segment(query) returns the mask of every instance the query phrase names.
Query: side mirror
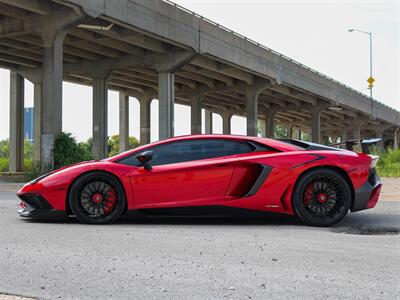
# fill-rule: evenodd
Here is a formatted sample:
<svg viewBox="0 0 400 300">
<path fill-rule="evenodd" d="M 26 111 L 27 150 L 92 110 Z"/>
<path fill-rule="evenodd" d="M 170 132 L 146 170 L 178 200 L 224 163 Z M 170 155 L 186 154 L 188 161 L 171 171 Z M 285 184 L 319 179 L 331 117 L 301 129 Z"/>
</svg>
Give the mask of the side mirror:
<svg viewBox="0 0 400 300">
<path fill-rule="evenodd" d="M 153 157 L 153 151 L 145 151 L 140 153 L 136 156 L 136 157 L 142 166 L 147 170 L 151 170 L 152 168 L 150 164 L 148 163 Z"/>
</svg>

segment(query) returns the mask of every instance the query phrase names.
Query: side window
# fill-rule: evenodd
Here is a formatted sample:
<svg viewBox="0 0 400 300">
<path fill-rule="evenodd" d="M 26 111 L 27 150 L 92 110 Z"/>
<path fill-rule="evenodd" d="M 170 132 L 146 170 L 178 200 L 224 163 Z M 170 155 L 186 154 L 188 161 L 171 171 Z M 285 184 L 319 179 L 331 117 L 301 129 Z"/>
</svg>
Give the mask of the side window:
<svg viewBox="0 0 400 300">
<path fill-rule="evenodd" d="M 149 164 L 155 166 L 190 161 L 206 159 L 227 156 L 251 152 L 254 150 L 247 143 L 220 139 L 198 139 L 200 140 L 195 140 L 170 143 L 149 149 L 153 151 L 153 157 Z M 135 154 L 120 161 L 120 163 L 125 164 L 139 166 Z"/>
</svg>

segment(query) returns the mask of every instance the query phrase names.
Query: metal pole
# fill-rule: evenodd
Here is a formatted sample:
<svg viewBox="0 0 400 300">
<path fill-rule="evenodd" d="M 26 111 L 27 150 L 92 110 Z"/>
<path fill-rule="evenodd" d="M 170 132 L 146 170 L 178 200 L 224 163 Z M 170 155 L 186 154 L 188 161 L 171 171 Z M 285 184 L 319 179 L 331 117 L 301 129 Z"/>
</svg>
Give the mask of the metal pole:
<svg viewBox="0 0 400 300">
<path fill-rule="evenodd" d="M 372 32 L 369 33 L 370 39 L 370 77 L 372 77 Z M 372 100 L 373 97 L 373 90 L 372 92 L 373 87 L 371 85 L 370 92 L 370 96 Z"/>
</svg>

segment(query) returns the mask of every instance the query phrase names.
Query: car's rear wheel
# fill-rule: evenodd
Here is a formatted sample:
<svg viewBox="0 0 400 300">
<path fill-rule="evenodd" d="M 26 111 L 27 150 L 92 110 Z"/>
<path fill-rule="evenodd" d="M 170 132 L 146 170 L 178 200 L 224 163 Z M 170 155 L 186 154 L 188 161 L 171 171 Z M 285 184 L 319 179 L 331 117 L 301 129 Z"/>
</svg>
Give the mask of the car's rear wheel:
<svg viewBox="0 0 400 300">
<path fill-rule="evenodd" d="M 338 173 L 330 169 L 315 169 L 301 176 L 294 189 L 293 200 L 293 206 L 296 214 L 304 223 L 315 226 L 330 226 L 342 220 L 347 214 L 351 204 L 351 190 L 346 180 Z"/>
<path fill-rule="evenodd" d="M 75 181 L 71 189 L 69 197 L 69 204 L 72 211 L 74 213 L 78 220 L 84 223 L 97 224 L 113 223 L 119 218 L 125 209 L 126 201 L 124 191 L 119 181 L 110 174 L 102 172 L 92 172 L 83 175 Z"/>
</svg>

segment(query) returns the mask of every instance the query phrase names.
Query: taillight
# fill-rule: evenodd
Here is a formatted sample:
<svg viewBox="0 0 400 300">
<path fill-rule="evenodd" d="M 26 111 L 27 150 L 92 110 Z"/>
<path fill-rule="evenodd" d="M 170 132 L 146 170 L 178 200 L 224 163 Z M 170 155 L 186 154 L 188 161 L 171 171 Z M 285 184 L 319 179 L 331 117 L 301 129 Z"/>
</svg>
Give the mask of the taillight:
<svg viewBox="0 0 400 300">
<path fill-rule="evenodd" d="M 370 169 L 371 169 L 375 168 L 378 162 L 379 158 L 379 156 L 375 155 L 373 155 L 369 154 L 369 155 L 371 158 Z"/>
</svg>

